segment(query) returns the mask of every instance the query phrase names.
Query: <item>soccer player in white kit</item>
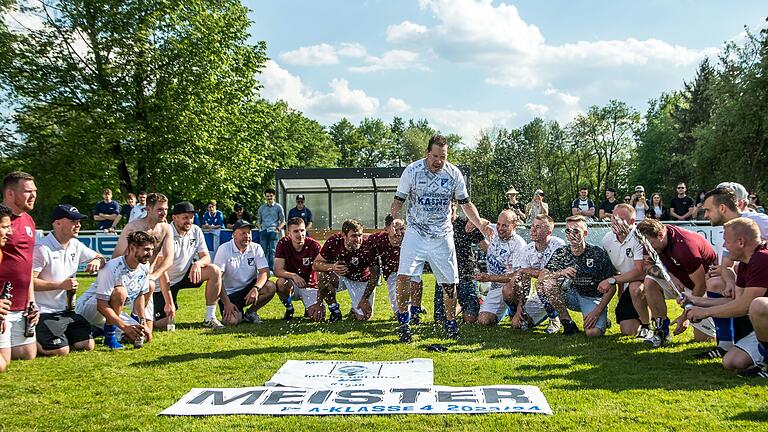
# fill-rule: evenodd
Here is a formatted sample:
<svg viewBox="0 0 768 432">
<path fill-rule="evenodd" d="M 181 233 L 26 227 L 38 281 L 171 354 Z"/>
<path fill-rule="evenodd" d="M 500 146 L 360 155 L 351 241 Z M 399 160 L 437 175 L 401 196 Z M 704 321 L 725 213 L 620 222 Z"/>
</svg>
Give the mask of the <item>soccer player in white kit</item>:
<svg viewBox="0 0 768 432">
<path fill-rule="evenodd" d="M 391 208 L 392 218 L 399 219 L 403 203 L 408 198 L 407 227 L 402 244 L 398 273 L 397 290 L 399 334 L 401 343 L 411 341 L 409 304 L 411 297 L 411 277 L 422 273 L 424 263 L 428 261 L 438 283 L 442 285 L 446 317 L 445 328 L 449 337 L 458 338 L 458 327 L 455 319 L 456 289 L 458 274 L 451 219 L 451 198 L 455 197 L 470 221 L 482 230 L 489 223 L 481 221 L 477 209 L 470 201 L 463 175 L 457 167 L 447 161 L 448 143 L 444 137 L 436 135 L 429 139 L 425 158 L 412 163 L 403 170 Z"/>
</svg>

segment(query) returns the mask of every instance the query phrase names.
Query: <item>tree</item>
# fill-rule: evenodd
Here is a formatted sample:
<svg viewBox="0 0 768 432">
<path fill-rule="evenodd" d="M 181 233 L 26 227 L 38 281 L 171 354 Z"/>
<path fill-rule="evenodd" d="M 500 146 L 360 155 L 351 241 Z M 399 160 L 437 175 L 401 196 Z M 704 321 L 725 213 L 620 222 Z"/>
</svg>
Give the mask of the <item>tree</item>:
<svg viewBox="0 0 768 432">
<path fill-rule="evenodd" d="M 329 128 L 329 135 L 339 152 L 338 166 L 343 167 L 353 167 L 357 166 L 358 157 L 366 145 L 366 141 L 353 124 L 344 117 Z"/>
</svg>

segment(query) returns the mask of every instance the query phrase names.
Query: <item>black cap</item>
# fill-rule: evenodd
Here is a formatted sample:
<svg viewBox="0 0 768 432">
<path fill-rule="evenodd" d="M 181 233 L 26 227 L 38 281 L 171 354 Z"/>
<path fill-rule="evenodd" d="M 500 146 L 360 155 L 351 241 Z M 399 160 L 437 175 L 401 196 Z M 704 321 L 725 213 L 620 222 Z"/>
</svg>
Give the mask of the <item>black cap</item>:
<svg viewBox="0 0 768 432">
<path fill-rule="evenodd" d="M 235 203 L 234 206 L 234 210 L 236 210 L 243 209 L 243 205 L 239 203 Z"/>
<path fill-rule="evenodd" d="M 172 214 L 177 215 L 185 213 L 195 213 L 195 209 L 193 204 L 189 202 L 185 201 L 178 203 L 174 205 Z"/>
<path fill-rule="evenodd" d="M 296 200 L 305 200 L 305 196 L 302 194 L 300 194 L 296 196 Z"/>
<path fill-rule="evenodd" d="M 52 221 L 54 221 L 65 218 L 72 220 L 79 220 L 87 218 L 87 215 L 80 213 L 76 207 L 66 204 L 61 204 L 54 207 L 52 214 Z"/>
<path fill-rule="evenodd" d="M 241 228 L 253 228 L 254 225 L 247 221 L 242 219 L 238 219 L 233 225 L 232 230 L 234 231 Z"/>
</svg>

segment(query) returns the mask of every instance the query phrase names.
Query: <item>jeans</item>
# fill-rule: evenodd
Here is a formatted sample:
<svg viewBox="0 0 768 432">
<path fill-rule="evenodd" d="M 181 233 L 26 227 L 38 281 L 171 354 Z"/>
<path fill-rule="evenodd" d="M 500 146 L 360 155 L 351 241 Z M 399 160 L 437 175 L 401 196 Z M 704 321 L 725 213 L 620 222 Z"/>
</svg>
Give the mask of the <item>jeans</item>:
<svg viewBox="0 0 768 432">
<path fill-rule="evenodd" d="M 259 241 L 261 246 L 264 251 L 269 267 L 270 271 L 274 272 L 274 259 L 276 246 L 279 239 L 279 233 L 274 229 L 269 229 L 265 230 L 260 230 L 260 236 Z"/>
</svg>

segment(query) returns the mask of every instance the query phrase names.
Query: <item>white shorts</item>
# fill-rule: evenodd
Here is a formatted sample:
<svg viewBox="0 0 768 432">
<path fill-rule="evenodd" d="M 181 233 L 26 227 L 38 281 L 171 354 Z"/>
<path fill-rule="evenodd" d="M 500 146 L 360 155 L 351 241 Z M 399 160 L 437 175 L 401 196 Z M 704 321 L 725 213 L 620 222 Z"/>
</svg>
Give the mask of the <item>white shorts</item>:
<svg viewBox="0 0 768 432">
<path fill-rule="evenodd" d="M 363 312 L 357 306 L 362 299 L 368 283 L 367 281 L 353 281 L 343 276 L 339 276 L 339 282 L 336 292 L 347 290 L 349 294 L 352 305 L 352 311 L 356 314 L 362 316 Z M 374 307 L 375 289 L 368 298 L 371 306 L 372 313 L 373 313 Z"/>
<path fill-rule="evenodd" d="M 760 354 L 758 346 L 758 340 L 755 332 L 754 331 L 744 337 L 734 344 L 734 347 L 738 348 L 743 351 L 748 355 L 749 355 L 755 365 L 762 364 L 764 360 L 763 356 Z"/>
<path fill-rule="evenodd" d="M 503 299 L 503 284 L 493 283 L 491 288 L 485 298 L 483 303 L 480 308 L 480 313 L 489 313 L 494 314 L 497 318 L 497 322 L 500 322 L 508 313 L 508 308 Z"/>
<path fill-rule="evenodd" d="M 678 292 L 675 288 L 670 286 L 664 279 L 652 276 L 646 275 L 644 279 L 649 279 L 654 281 L 661 287 L 665 297 L 665 299 L 676 299 L 680 296 Z M 689 294 L 693 291 L 689 290 L 691 289 L 685 288 L 685 293 Z"/>
<path fill-rule="evenodd" d="M 31 344 L 36 342 L 36 337 L 27 337 L 24 335 L 26 326 L 25 324 L 24 311 L 13 311 L 4 316 L 5 326 L 5 331 L 0 334 L 0 349 L 4 349 Z"/>
<path fill-rule="evenodd" d="M 82 301 L 78 301 L 76 305 L 75 312 L 84 318 L 93 326 L 99 328 L 103 328 L 106 323 L 106 318 L 98 311 L 97 304 L 97 297 L 88 297 L 90 298 L 80 297 Z M 128 315 L 128 314 L 123 311 L 121 311 L 119 318 L 124 322 L 130 325 L 135 325 L 139 323 Z"/>
<path fill-rule="evenodd" d="M 305 309 L 317 303 L 318 299 L 318 288 L 299 288 L 294 285 L 293 288 L 293 298 L 297 298 L 301 300 L 303 304 Z"/>
<path fill-rule="evenodd" d="M 397 294 L 397 273 L 392 273 L 387 277 L 385 281 L 387 286 L 389 303 L 393 312 L 396 314 L 398 313 Z M 416 283 L 421 282 L 421 275 L 411 276 L 411 283 Z"/>
<path fill-rule="evenodd" d="M 453 234 L 440 238 L 421 237 L 413 228 L 407 227 L 401 246 L 398 274 L 413 276 L 422 274 L 424 263 L 428 261 L 436 279 L 437 283 L 444 284 L 449 283 L 458 284 L 458 268 L 453 238 Z"/>
</svg>

